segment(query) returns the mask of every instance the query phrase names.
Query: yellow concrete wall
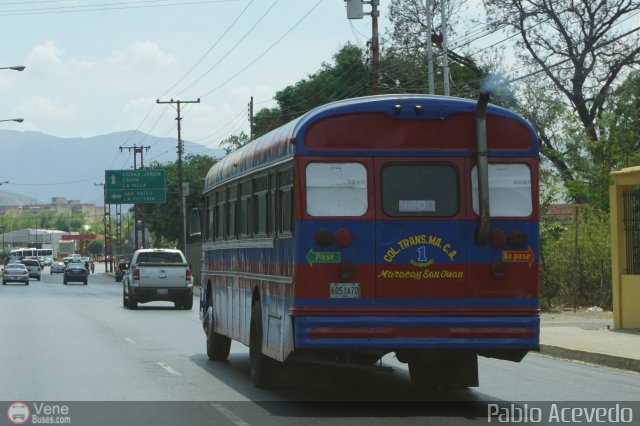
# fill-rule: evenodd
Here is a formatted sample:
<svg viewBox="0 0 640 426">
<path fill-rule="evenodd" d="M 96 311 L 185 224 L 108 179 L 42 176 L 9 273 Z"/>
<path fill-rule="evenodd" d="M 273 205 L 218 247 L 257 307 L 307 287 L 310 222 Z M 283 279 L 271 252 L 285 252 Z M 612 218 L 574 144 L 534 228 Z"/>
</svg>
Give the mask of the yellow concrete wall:
<svg viewBox="0 0 640 426">
<path fill-rule="evenodd" d="M 640 329 L 640 275 L 622 275 L 620 281 L 620 322 L 621 320 L 620 327 L 615 328 L 628 329 Z"/>
<path fill-rule="evenodd" d="M 624 227 L 623 191 L 626 186 L 640 186 L 640 167 L 633 167 L 610 173 L 615 183 L 609 190 L 610 204 L 611 251 L 612 271 L 612 293 L 614 328 L 640 328 L 640 275 L 626 275 L 626 249 Z"/>
</svg>

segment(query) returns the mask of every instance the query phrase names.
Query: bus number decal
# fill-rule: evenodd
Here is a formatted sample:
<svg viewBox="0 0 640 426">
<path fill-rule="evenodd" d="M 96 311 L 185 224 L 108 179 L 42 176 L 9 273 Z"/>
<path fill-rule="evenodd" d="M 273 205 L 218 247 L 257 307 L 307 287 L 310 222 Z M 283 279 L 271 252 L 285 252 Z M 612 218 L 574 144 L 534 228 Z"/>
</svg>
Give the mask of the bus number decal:
<svg viewBox="0 0 640 426">
<path fill-rule="evenodd" d="M 440 250 L 453 263 L 457 254 L 457 250 L 453 249 L 451 244 L 443 241 L 442 237 L 432 235 L 420 234 L 405 238 L 397 242 L 395 246 L 389 248 L 383 257 L 385 262 L 390 263 L 403 251 L 417 246 L 417 260 L 410 260 L 415 266 L 426 267 L 433 263 L 433 259 L 428 259 L 426 254 L 428 247 L 434 247 Z"/>
</svg>

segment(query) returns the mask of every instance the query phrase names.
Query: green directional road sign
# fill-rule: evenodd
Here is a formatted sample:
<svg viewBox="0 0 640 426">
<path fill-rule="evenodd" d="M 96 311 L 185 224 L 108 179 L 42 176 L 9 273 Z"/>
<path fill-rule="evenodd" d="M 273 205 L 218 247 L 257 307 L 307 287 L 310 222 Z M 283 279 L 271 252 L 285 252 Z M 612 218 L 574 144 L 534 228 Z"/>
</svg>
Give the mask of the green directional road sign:
<svg viewBox="0 0 640 426">
<path fill-rule="evenodd" d="M 143 169 L 141 170 L 105 170 L 105 204 L 128 204 L 151 203 L 166 203 L 166 186 L 165 171 L 157 169 Z"/>
</svg>

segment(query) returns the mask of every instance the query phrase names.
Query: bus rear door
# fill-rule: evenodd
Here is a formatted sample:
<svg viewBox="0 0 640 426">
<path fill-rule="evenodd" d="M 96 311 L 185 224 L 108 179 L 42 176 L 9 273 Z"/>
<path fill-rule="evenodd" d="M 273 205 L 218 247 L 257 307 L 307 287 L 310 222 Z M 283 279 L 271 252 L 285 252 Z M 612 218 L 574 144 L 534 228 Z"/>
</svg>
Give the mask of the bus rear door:
<svg viewBox="0 0 640 426">
<path fill-rule="evenodd" d="M 466 297 L 466 255 L 465 244 L 472 225 L 463 220 L 466 194 L 461 183 L 465 176 L 464 158 L 417 158 L 376 158 L 376 172 L 379 203 L 376 212 L 376 299 L 394 299 L 396 304 L 406 309 L 425 308 L 436 309 L 447 303 L 438 299 L 453 299 Z"/>
</svg>

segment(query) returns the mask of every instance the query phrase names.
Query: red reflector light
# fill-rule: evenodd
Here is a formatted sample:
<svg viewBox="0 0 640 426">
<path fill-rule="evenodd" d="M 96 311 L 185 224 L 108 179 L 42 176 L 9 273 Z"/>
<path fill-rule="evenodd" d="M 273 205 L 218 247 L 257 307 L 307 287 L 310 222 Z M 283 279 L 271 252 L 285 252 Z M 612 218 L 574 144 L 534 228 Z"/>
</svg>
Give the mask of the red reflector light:
<svg viewBox="0 0 640 426">
<path fill-rule="evenodd" d="M 335 240 L 338 246 L 344 248 L 351 246 L 353 240 L 353 236 L 350 230 L 346 228 L 341 228 L 336 231 Z"/>
<path fill-rule="evenodd" d="M 507 264 L 503 262 L 496 262 L 491 265 L 492 267 L 492 272 L 493 278 L 498 279 L 504 278 L 506 275 Z"/>
<path fill-rule="evenodd" d="M 500 229 L 496 229 L 498 230 L 493 230 L 490 235 L 490 243 L 492 247 L 497 248 L 501 248 L 505 246 L 507 242 L 507 236 L 506 232 Z"/>
<path fill-rule="evenodd" d="M 343 280 L 347 280 L 353 278 L 355 270 L 355 265 L 351 262 L 341 262 L 338 267 L 339 271 L 339 278 Z"/>
<path fill-rule="evenodd" d="M 315 240 L 316 244 L 320 247 L 328 247 L 333 241 L 333 235 L 330 230 L 325 229 L 321 229 L 316 232 L 315 236 Z"/>
</svg>

